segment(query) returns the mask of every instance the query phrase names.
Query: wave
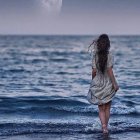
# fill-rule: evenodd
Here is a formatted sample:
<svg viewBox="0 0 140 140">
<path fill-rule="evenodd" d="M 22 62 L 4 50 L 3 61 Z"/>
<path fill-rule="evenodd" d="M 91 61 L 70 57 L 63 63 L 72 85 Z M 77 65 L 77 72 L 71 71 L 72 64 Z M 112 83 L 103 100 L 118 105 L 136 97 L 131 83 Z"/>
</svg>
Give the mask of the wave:
<svg viewBox="0 0 140 140">
<path fill-rule="evenodd" d="M 14 113 L 21 114 L 35 114 L 33 113 L 45 115 L 50 114 L 60 113 L 64 115 L 67 115 L 67 113 L 73 114 L 80 113 L 88 116 L 89 115 L 96 115 L 98 114 L 98 110 L 97 106 L 91 104 L 87 101 L 85 96 L 74 96 L 68 97 L 50 96 L 32 96 L 28 97 L 0 97 L 0 107 L 1 105 L 0 112 L 2 114 Z M 112 115 L 126 115 L 124 114 L 133 115 L 139 115 L 140 112 L 134 107 L 134 103 L 132 104 L 133 106 L 130 106 L 131 101 L 125 101 L 129 103 L 129 105 L 123 103 L 125 102 L 124 99 L 122 104 L 119 100 L 119 99 L 116 98 L 114 104 L 112 105 L 111 112 Z"/>
<path fill-rule="evenodd" d="M 101 127 L 96 124 L 90 124 L 72 123 L 54 123 L 50 122 L 46 123 L 26 122 L 27 123 L 1 123 L 0 126 L 0 136 L 21 135 L 26 134 L 41 133 L 45 133 L 62 134 L 79 133 L 86 134 L 101 133 Z M 137 126 L 137 124 L 129 124 L 129 125 L 124 123 L 116 126 L 115 122 L 113 125 L 112 123 L 109 129 L 111 134 L 112 133 L 129 132 L 139 132 L 140 130 L 140 126 Z"/>
</svg>

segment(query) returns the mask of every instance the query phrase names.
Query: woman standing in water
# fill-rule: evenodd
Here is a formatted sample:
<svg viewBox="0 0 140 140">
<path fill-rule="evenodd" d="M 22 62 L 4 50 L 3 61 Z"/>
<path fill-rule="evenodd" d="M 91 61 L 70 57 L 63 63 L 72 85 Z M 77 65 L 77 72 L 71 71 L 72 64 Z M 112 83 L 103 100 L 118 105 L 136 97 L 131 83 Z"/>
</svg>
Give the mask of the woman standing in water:
<svg viewBox="0 0 140 140">
<path fill-rule="evenodd" d="M 101 34 L 98 39 L 91 44 L 90 46 L 95 43 L 95 47 L 96 47 L 93 53 L 92 66 L 92 82 L 91 82 L 87 97 L 88 101 L 92 104 L 94 104 L 98 105 L 99 111 L 99 116 L 102 126 L 103 133 L 108 133 L 108 123 L 110 116 L 110 112 L 111 102 L 116 93 L 119 88 L 117 82 L 113 73 L 113 67 L 114 57 L 111 51 L 109 51 L 110 47 L 110 42 L 109 38 L 107 34 Z"/>
</svg>

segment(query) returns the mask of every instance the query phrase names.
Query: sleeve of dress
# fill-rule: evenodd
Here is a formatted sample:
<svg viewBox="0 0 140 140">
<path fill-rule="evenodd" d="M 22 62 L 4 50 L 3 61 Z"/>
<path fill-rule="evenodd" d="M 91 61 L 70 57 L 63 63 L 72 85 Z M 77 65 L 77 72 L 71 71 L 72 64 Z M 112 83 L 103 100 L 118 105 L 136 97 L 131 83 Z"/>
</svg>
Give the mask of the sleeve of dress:
<svg viewBox="0 0 140 140">
<path fill-rule="evenodd" d="M 95 53 L 93 53 L 92 62 L 92 69 L 95 68 L 96 68 L 95 57 Z"/>
<path fill-rule="evenodd" d="M 114 61 L 114 57 L 112 52 L 111 51 L 108 55 L 107 68 L 112 67 L 113 69 Z"/>
</svg>

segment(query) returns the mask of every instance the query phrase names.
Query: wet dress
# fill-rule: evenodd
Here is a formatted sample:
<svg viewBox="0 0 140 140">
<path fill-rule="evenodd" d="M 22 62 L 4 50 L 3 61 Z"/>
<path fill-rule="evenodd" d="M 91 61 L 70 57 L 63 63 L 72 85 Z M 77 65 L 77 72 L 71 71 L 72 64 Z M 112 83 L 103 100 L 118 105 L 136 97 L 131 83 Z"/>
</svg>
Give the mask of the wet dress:
<svg viewBox="0 0 140 140">
<path fill-rule="evenodd" d="M 115 95 L 116 91 L 114 89 L 110 78 L 107 72 L 107 69 L 107 68 L 112 67 L 113 68 L 114 61 L 114 57 L 112 52 L 110 50 L 108 54 L 107 67 L 105 71 L 105 74 L 104 75 L 100 74 L 97 68 L 98 55 L 95 53 L 93 53 L 92 66 L 92 68 L 96 68 L 96 75 L 91 81 L 87 96 L 87 100 L 92 104 L 96 104 L 99 105 L 107 103 L 113 99 Z"/>
</svg>

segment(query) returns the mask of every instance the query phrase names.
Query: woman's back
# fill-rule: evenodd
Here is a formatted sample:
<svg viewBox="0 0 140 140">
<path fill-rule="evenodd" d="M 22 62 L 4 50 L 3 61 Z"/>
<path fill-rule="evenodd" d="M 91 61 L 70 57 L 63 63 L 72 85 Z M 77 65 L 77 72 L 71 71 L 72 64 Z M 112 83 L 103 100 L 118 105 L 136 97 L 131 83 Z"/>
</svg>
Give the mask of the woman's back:
<svg viewBox="0 0 140 140">
<path fill-rule="evenodd" d="M 96 75 L 98 76 L 102 76 L 101 72 L 100 72 L 98 60 L 98 56 L 97 52 L 95 53 L 93 53 L 92 65 L 92 69 L 96 69 Z M 107 76 L 108 75 L 107 70 L 110 66 L 111 67 L 113 68 L 114 62 L 114 56 L 112 52 L 110 50 L 107 55 L 107 64 L 105 69 L 105 73 L 104 76 Z"/>
</svg>

